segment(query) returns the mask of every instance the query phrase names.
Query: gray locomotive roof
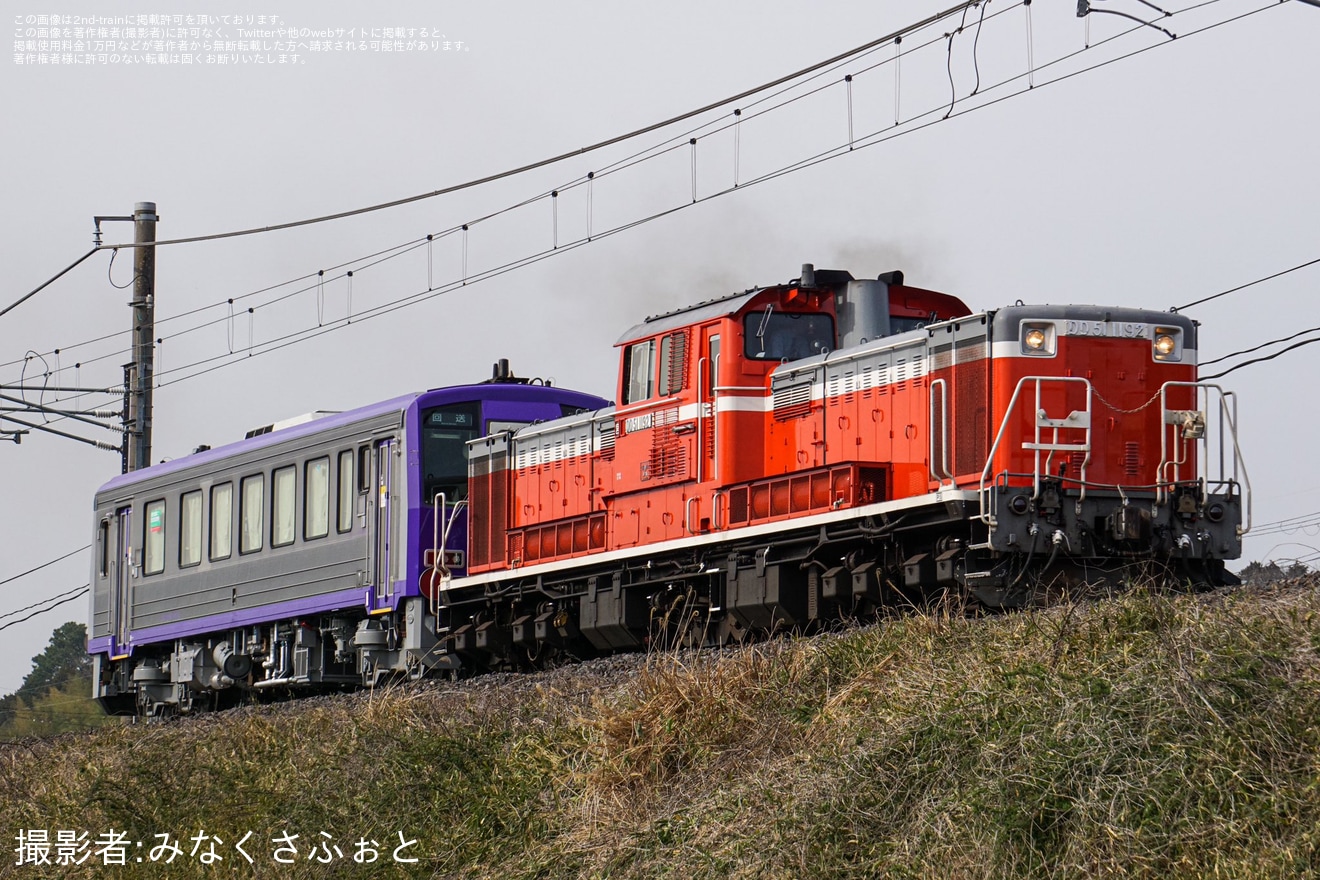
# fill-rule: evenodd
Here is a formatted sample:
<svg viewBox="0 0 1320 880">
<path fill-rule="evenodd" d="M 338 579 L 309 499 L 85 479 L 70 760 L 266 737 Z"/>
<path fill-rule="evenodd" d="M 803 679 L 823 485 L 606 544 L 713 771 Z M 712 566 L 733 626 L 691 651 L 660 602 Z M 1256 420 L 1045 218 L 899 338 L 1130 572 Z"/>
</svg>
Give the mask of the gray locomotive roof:
<svg viewBox="0 0 1320 880">
<path fill-rule="evenodd" d="M 686 326 L 737 312 L 750 300 L 768 288 L 753 288 L 746 291 L 720 298 L 704 301 L 688 307 L 649 317 L 642 323 L 631 328 L 616 341 L 615 346 L 662 333 L 674 328 Z"/>
<path fill-rule="evenodd" d="M 1124 307 L 1072 304 L 1046 305 L 1018 305 L 1002 307 L 990 313 L 994 328 L 994 335 L 998 338 L 1016 338 L 1018 322 L 1024 319 L 1048 319 L 1097 323 L 1105 325 L 1116 323 L 1132 323 L 1180 327 L 1186 335 L 1185 343 L 1188 348 L 1197 349 L 1197 323 L 1185 314 L 1134 307 Z"/>
</svg>

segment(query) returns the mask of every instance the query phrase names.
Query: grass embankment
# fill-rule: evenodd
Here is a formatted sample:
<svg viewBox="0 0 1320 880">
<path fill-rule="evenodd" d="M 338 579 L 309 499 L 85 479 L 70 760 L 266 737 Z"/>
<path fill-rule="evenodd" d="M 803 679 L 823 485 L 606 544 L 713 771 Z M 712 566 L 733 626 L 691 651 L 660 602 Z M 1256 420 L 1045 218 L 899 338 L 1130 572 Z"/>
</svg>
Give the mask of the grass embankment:
<svg viewBox="0 0 1320 880">
<path fill-rule="evenodd" d="M 915 615 L 835 636 L 775 642 L 721 655 L 663 656 L 587 665 L 533 678 L 489 677 L 454 685 L 239 712 L 175 724 L 136 726 L 0 747 L 0 816 L 13 854 L 19 829 L 78 829 L 94 840 L 112 828 L 143 844 L 122 868 L 104 867 L 97 856 L 59 876 L 759 877 L 1268 877 L 1312 875 L 1320 866 L 1320 595 L 1310 583 L 1198 596 L 1131 594 L 1099 603 L 980 619 Z M 190 853 L 198 831 L 222 838 L 223 865 L 204 865 Z M 173 864 L 135 863 L 165 832 L 182 842 Z M 299 833 L 297 865 L 275 864 L 271 838 Z M 325 866 L 307 858 L 327 831 L 344 854 Z M 352 858 L 359 837 L 380 843 L 376 865 L 358 865 Z M 397 867 L 390 858 L 400 830 L 419 843 L 402 854 L 422 861 Z M 53 876 L 8 858 L 0 876 Z M 232 847 L 247 831 L 254 865 L 238 864 Z"/>
</svg>

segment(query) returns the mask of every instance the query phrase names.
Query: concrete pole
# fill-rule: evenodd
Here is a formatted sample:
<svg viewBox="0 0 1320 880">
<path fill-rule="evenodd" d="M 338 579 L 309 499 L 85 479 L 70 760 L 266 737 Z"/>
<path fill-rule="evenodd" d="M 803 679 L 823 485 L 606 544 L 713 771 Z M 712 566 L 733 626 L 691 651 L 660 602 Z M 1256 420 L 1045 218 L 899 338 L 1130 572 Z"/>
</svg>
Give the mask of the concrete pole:
<svg viewBox="0 0 1320 880">
<path fill-rule="evenodd" d="M 151 465 L 152 419 L 152 400 L 154 376 L 154 297 L 155 249 L 153 245 L 136 247 L 134 261 L 133 324 L 133 373 L 130 391 L 130 416 L 133 422 L 132 451 L 128 461 L 128 470 L 142 469 Z M 139 202 L 134 206 L 135 244 L 153 243 L 156 239 L 156 205 L 152 202 Z"/>
</svg>

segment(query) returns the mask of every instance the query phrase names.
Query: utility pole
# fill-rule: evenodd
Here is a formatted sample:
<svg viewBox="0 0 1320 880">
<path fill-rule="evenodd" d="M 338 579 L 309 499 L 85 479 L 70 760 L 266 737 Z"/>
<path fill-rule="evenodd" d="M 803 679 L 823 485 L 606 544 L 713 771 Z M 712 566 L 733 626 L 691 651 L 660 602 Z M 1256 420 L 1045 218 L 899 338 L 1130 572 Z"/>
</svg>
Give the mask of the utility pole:
<svg viewBox="0 0 1320 880">
<path fill-rule="evenodd" d="M 133 361 L 125 367 L 125 382 L 127 394 L 127 411 L 125 415 L 125 472 L 148 467 L 151 463 L 152 403 L 152 389 L 154 378 L 154 292 L 156 224 L 158 219 L 155 202 L 138 202 L 134 209 L 135 243 L 133 299 L 131 303 L 133 314 Z"/>
</svg>

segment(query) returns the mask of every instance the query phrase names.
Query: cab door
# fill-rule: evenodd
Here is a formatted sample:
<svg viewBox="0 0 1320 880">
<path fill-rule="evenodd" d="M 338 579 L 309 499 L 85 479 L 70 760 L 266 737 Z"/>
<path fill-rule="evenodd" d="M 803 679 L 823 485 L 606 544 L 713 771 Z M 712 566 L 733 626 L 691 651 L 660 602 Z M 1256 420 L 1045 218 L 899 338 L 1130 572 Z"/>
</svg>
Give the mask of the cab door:
<svg viewBox="0 0 1320 880">
<path fill-rule="evenodd" d="M 716 417 L 718 398 L 718 382 L 721 340 L 720 324 L 713 324 L 702 328 L 701 354 L 698 364 L 698 376 L 699 432 L 700 442 L 698 483 L 714 480 L 718 473 L 718 421 Z"/>
<path fill-rule="evenodd" d="M 395 438 L 387 437 L 373 442 L 371 457 L 371 490 L 368 496 L 368 534 L 370 587 L 368 594 L 368 610 L 372 613 L 388 610 L 393 607 L 394 586 L 392 572 L 394 554 L 392 525 L 394 510 L 395 485 L 394 466 Z"/>
<path fill-rule="evenodd" d="M 112 591 L 111 600 L 111 627 L 115 638 L 114 653 L 117 658 L 127 656 L 130 631 L 133 566 L 132 525 L 132 506 L 126 506 L 117 509 L 111 530 L 109 559 Z"/>
</svg>

